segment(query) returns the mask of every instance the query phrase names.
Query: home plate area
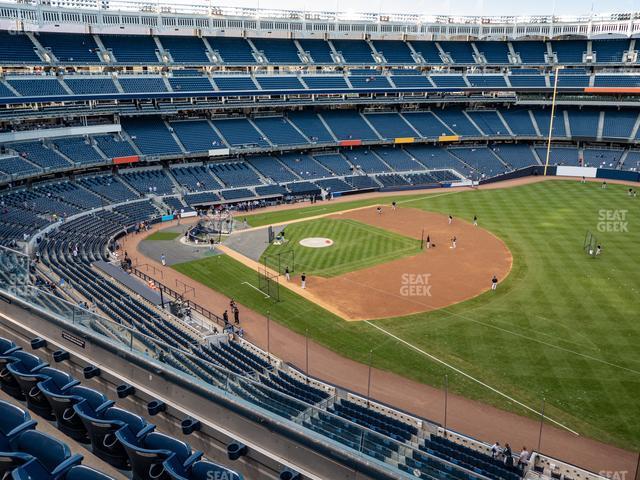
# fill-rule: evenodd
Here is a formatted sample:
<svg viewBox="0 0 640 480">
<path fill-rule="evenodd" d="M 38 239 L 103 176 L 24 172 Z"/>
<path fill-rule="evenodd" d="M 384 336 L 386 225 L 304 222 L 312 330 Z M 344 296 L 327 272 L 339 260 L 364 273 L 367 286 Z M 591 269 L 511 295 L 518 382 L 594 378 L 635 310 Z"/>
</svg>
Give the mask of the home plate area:
<svg viewBox="0 0 640 480">
<path fill-rule="evenodd" d="M 301 246 L 312 248 L 323 248 L 332 246 L 334 243 L 332 239 L 321 237 L 309 237 L 298 241 Z"/>
</svg>

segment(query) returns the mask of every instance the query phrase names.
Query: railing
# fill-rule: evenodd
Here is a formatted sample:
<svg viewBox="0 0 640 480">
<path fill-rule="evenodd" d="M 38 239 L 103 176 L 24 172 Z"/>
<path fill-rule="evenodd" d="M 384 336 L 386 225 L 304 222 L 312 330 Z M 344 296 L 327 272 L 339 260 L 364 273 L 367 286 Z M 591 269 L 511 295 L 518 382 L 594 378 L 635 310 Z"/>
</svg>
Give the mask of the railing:
<svg viewBox="0 0 640 480">
<path fill-rule="evenodd" d="M 162 274 L 162 270 L 152 265 L 144 264 L 137 267 L 132 267 L 131 272 L 146 282 L 153 282 L 160 292 L 180 301 L 187 306 L 210 321 L 224 327 L 224 322 L 221 317 L 191 300 L 184 297 L 184 294 L 181 294 L 162 283 L 157 281 L 155 278 L 141 271 L 139 268 L 145 266 L 153 268 L 154 274 L 158 271 Z"/>
</svg>

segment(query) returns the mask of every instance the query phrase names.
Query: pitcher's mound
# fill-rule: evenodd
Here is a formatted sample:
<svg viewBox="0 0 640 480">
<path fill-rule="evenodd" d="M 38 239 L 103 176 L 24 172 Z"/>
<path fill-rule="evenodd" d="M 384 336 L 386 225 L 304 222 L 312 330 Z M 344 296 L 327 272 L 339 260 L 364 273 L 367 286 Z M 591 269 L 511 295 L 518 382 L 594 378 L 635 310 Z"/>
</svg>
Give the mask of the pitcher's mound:
<svg viewBox="0 0 640 480">
<path fill-rule="evenodd" d="M 298 241 L 301 246 L 313 248 L 323 248 L 331 246 L 334 243 L 332 239 L 321 237 L 309 237 Z"/>
</svg>

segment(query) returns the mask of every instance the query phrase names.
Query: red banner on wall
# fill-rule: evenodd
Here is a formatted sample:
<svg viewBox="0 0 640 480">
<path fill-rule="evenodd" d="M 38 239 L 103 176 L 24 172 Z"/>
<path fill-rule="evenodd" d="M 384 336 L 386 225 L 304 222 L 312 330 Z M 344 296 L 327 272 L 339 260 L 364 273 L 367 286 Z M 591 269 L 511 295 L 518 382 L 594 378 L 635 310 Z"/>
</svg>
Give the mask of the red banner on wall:
<svg viewBox="0 0 640 480">
<path fill-rule="evenodd" d="M 359 140 L 343 140 L 339 142 L 339 145 L 342 146 L 358 146 L 362 145 L 362 140 L 358 139 Z"/>
<path fill-rule="evenodd" d="M 113 163 L 116 164 L 124 164 L 135 163 L 139 161 L 139 156 L 126 156 L 124 157 L 117 157 L 113 158 Z"/>
</svg>

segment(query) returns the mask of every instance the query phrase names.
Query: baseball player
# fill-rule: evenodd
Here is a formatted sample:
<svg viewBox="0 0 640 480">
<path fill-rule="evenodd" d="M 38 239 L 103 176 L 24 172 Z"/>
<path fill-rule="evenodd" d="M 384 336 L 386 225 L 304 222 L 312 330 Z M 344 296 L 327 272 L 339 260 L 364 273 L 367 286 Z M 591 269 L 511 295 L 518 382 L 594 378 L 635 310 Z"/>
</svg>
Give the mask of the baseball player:
<svg viewBox="0 0 640 480">
<path fill-rule="evenodd" d="M 478 220 L 476 215 L 474 215 L 473 220 L 473 225 L 476 226 L 478 225 Z"/>
<path fill-rule="evenodd" d="M 457 237 L 454 236 L 451 240 L 451 248 L 454 249 L 456 248 Z"/>
<path fill-rule="evenodd" d="M 382 208 L 383 207 L 379 206 L 377 208 L 377 214 L 380 215 L 382 214 Z"/>
<path fill-rule="evenodd" d="M 497 288 L 498 280 L 496 275 L 495 274 L 492 278 L 491 282 L 492 282 L 491 288 L 492 290 L 496 290 Z"/>
<path fill-rule="evenodd" d="M 287 282 L 291 281 L 290 280 L 290 272 L 288 266 L 286 266 L 285 269 L 285 277 Z"/>
<path fill-rule="evenodd" d="M 448 224 L 451 225 L 453 221 L 453 217 L 454 216 L 450 215 L 448 217 Z"/>
<path fill-rule="evenodd" d="M 303 272 L 301 276 L 301 288 L 304 289 L 306 288 L 306 274 Z"/>
</svg>

